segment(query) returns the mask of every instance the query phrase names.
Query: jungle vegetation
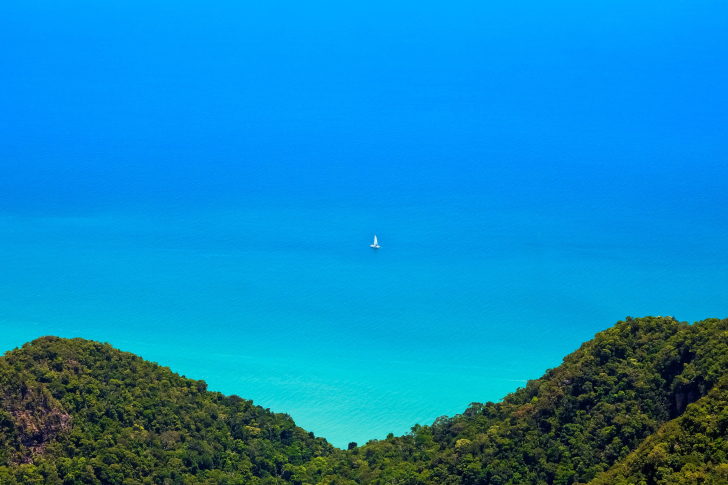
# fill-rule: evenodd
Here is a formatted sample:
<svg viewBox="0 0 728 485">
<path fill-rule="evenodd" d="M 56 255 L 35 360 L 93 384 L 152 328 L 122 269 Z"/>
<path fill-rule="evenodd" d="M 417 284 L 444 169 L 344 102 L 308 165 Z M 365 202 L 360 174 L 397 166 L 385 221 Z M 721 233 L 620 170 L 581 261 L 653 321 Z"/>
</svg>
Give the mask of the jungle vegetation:
<svg viewBox="0 0 728 485">
<path fill-rule="evenodd" d="M 352 484 L 615 485 L 728 484 L 728 320 L 709 319 L 692 325 L 666 316 L 624 320 L 597 335 L 563 360 L 562 364 L 498 402 L 473 403 L 457 416 L 440 418 L 428 425 L 415 425 L 408 434 L 339 449 L 295 425 L 289 415 L 274 413 L 239 397 L 208 391 L 205 383 L 180 376 L 165 368 L 105 344 L 80 339 L 40 338 L 0 357 L 0 483 L 101 484 Z"/>
</svg>

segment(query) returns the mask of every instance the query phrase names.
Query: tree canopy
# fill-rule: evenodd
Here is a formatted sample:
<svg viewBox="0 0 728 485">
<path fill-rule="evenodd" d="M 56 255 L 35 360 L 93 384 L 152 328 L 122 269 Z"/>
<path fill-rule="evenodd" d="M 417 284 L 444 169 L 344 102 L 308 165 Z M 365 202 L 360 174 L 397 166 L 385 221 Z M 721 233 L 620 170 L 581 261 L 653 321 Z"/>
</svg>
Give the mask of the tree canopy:
<svg viewBox="0 0 728 485">
<path fill-rule="evenodd" d="M 208 391 L 204 382 L 181 377 L 166 368 L 103 344 L 80 339 L 40 338 L 0 357 L 0 483 L 105 484 L 179 484 L 228 483 L 354 484 L 603 485 L 655 485 L 728 483 L 728 320 L 710 319 L 690 325 L 667 316 L 622 320 L 566 357 L 561 365 L 496 403 L 473 403 L 460 415 L 439 418 L 429 425 L 415 425 L 407 435 L 339 449 L 295 425 L 289 415 L 273 413 L 242 398 Z"/>
</svg>

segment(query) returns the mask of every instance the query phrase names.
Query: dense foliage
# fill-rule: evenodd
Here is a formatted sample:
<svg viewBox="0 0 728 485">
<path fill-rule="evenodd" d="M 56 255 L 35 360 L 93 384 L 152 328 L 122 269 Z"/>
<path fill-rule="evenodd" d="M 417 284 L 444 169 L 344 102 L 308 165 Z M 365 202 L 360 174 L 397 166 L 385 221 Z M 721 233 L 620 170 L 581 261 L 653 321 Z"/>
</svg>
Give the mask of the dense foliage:
<svg viewBox="0 0 728 485">
<path fill-rule="evenodd" d="M 501 403 L 473 404 L 462 414 L 450 419 L 440 418 L 432 426 L 415 426 L 410 435 L 370 443 L 346 457 L 350 465 L 343 471 L 348 478 L 365 483 L 451 484 L 551 484 L 566 485 L 589 482 L 626 457 L 663 424 L 681 415 L 688 404 L 705 395 L 728 370 L 728 320 L 709 320 L 691 325 L 668 318 L 628 319 L 599 334 L 565 359 L 562 365 L 505 398 Z"/>
<path fill-rule="evenodd" d="M 317 438 L 296 426 L 288 415 L 272 413 L 241 398 L 208 391 L 204 382 L 184 378 L 159 365 L 114 349 L 109 345 L 79 339 L 67 340 L 46 336 L 6 354 L 0 361 L 0 483 L 97 484 L 214 484 L 279 483 L 295 475 L 302 464 L 338 451 L 322 438 Z"/>
<path fill-rule="evenodd" d="M 409 435 L 372 441 L 360 447 L 353 443 L 343 452 L 297 427 L 287 415 L 274 414 L 240 398 L 207 391 L 204 383 L 178 376 L 167 369 L 99 343 L 46 337 L 8 353 L 0 362 L 0 483 L 193 484 L 197 483 L 386 484 L 570 485 L 575 484 L 659 485 L 728 483 L 728 320 L 708 320 L 691 325 L 666 317 L 627 319 L 600 334 L 564 359 L 562 365 L 496 403 L 472 403 L 460 416 L 439 418 L 430 426 L 415 425 Z"/>
<path fill-rule="evenodd" d="M 680 417 L 668 423 L 642 443 L 634 453 L 592 482 L 592 485 L 675 485 L 728 483 L 728 379 L 722 379 L 717 386 L 712 389 L 707 396 L 688 406 L 685 413 Z"/>
</svg>

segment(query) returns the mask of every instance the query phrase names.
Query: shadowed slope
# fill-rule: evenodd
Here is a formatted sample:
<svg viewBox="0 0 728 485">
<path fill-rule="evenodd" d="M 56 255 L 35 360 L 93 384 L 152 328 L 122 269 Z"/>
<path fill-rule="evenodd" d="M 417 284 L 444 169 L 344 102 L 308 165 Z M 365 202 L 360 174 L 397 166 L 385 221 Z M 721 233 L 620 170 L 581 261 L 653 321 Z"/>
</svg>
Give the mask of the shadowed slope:
<svg viewBox="0 0 728 485">
<path fill-rule="evenodd" d="M 589 485 L 629 485 L 634 484 L 653 485 L 720 484 L 728 483 L 728 379 L 723 378 L 707 395 L 688 407 L 682 416 L 665 424 L 658 432 L 650 436 L 630 455 L 593 481 Z"/>
</svg>

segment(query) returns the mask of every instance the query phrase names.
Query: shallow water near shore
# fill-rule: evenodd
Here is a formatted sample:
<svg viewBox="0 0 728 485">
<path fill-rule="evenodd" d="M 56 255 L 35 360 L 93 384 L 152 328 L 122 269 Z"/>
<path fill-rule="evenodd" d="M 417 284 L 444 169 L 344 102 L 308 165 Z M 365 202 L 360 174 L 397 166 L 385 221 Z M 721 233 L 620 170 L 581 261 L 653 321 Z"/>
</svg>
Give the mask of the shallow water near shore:
<svg viewBox="0 0 728 485">
<path fill-rule="evenodd" d="M 728 205 L 724 189 L 728 174 L 726 67 L 717 61 L 728 54 L 727 6 L 710 1 L 697 10 L 680 3 L 615 4 L 612 11 L 562 1 L 548 10 L 530 1 L 503 8 L 481 3 L 353 6 L 221 3 L 213 7 L 193 3 L 127 4 L 114 7 L 72 2 L 66 9 L 39 2 L 0 6 L 9 26 L 0 37 L 11 48 L 0 55 L 14 69 L 0 80 L 2 111 L 11 115 L 0 127 L 0 351 L 7 350 L 45 334 L 101 340 L 209 384 L 209 389 L 245 397 L 276 412 L 288 412 L 298 424 L 339 446 L 407 432 L 411 426 L 463 411 L 471 401 L 497 400 L 541 374 L 586 340 L 626 316 L 671 315 L 686 321 L 728 316 Z M 369 248 L 375 233 L 382 248 Z"/>
</svg>

